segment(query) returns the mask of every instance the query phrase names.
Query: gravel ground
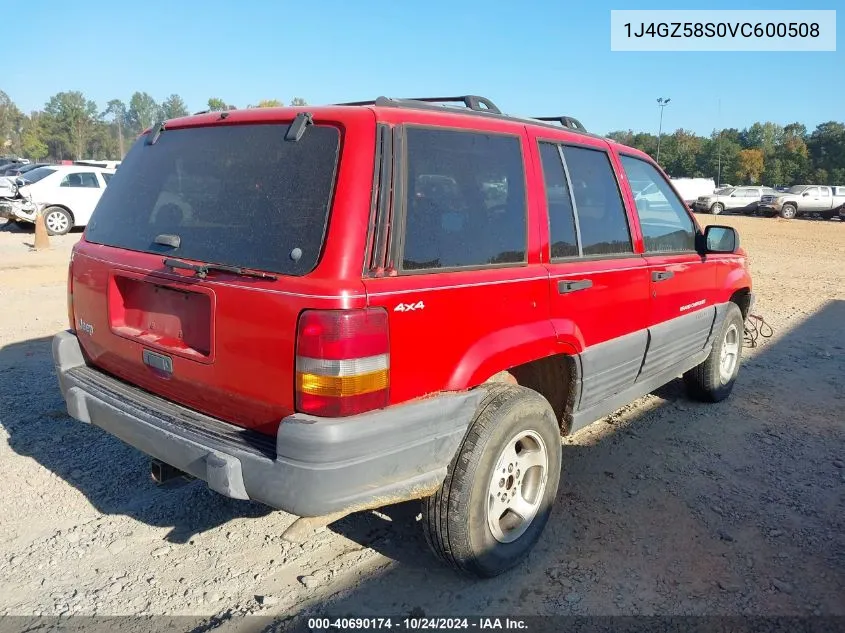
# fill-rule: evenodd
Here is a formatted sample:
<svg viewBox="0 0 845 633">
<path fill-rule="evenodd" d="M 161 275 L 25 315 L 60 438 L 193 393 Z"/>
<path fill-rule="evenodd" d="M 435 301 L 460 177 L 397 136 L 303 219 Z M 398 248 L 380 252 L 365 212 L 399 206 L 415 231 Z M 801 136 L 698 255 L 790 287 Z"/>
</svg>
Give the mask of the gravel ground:
<svg viewBox="0 0 845 633">
<path fill-rule="evenodd" d="M 745 351 L 745 362 L 731 399 L 713 406 L 686 401 L 678 380 L 564 441 L 564 464 L 558 503 L 542 539 L 528 561 L 506 576 L 479 583 L 454 576 L 429 554 L 416 524 L 418 505 L 411 503 L 348 517 L 318 532 L 302 546 L 284 543 L 279 535 L 295 518 L 256 504 L 230 500 L 209 491 L 202 481 L 159 489 L 150 481 L 147 458 L 107 434 L 69 419 L 59 394 L 50 357 L 50 336 L 66 326 L 65 279 L 68 253 L 79 233 L 51 239 L 51 251 L 31 253 L 32 234 L 11 227 L 0 232 L 0 461 L 0 615 L 122 614 L 216 616 L 251 614 L 286 617 L 301 613 L 378 615 L 393 614 L 662 614 L 845 615 L 845 339 L 845 226 L 844 222 L 723 217 L 718 221 L 736 226 L 750 255 L 758 301 L 755 311 L 774 327 L 774 336 Z"/>
</svg>

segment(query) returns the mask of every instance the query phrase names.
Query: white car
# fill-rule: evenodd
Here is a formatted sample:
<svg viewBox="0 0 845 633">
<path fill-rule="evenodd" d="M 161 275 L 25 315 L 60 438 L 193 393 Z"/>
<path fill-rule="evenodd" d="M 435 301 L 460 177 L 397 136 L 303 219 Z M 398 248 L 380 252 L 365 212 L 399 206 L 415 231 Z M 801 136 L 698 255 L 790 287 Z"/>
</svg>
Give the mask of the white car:
<svg viewBox="0 0 845 633">
<path fill-rule="evenodd" d="M 0 214 L 16 221 L 34 222 L 38 211 L 43 213 L 47 230 L 50 235 L 63 235 L 76 226 L 86 226 L 102 194 L 115 170 L 89 166 L 71 165 L 55 165 L 35 169 L 25 174 L 17 180 L 17 192 L 15 198 L 4 200 L 4 204 L 0 207 Z"/>
</svg>

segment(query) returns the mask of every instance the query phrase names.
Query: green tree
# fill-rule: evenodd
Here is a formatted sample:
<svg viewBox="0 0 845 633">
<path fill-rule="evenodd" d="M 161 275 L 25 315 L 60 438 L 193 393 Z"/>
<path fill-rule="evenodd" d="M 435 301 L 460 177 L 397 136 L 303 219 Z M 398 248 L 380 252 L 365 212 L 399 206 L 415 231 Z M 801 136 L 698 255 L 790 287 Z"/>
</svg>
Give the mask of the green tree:
<svg viewBox="0 0 845 633">
<path fill-rule="evenodd" d="M 703 140 L 693 133 L 679 128 L 671 135 L 667 135 L 661 143 L 661 159 L 665 146 L 666 158 L 663 165 L 667 173 L 677 176 L 702 177 L 704 175 L 697 167 L 697 156 L 702 151 Z"/>
<path fill-rule="evenodd" d="M 61 92 L 51 97 L 45 107 L 45 113 L 52 117 L 54 124 L 53 131 L 67 143 L 66 147 L 69 153 L 79 159 L 83 158 L 89 136 L 97 114 L 97 107 L 95 101 L 87 100 L 81 92 L 77 91 Z"/>
<path fill-rule="evenodd" d="M 765 166 L 761 176 L 762 180 L 762 183 L 770 186 L 783 185 L 786 181 L 784 163 L 782 159 L 773 157 L 765 160 Z"/>
<path fill-rule="evenodd" d="M 765 183 L 771 185 L 792 185 L 808 179 L 810 171 L 810 164 L 809 153 L 806 142 L 807 132 L 805 125 L 795 122 L 784 127 L 782 143 L 778 146 L 775 155 L 781 166 L 781 180 L 773 180 L 765 179 Z"/>
<path fill-rule="evenodd" d="M 21 140 L 21 147 L 20 151 L 22 155 L 35 161 L 39 161 L 47 157 L 50 149 L 41 137 L 42 132 L 39 128 L 39 117 L 34 116 L 26 118 Z"/>
<path fill-rule="evenodd" d="M 300 97 L 295 97 L 290 101 L 290 106 L 295 106 L 299 107 L 308 105 L 305 99 Z"/>
<path fill-rule="evenodd" d="M 281 107 L 285 104 L 279 100 L 275 99 L 266 99 L 258 102 L 256 107 L 260 108 L 277 107 Z"/>
<path fill-rule="evenodd" d="M 112 117 L 116 130 L 116 134 L 118 141 L 118 147 L 119 157 L 122 159 L 125 155 L 124 131 L 127 124 L 127 109 L 125 103 L 118 99 L 113 99 L 108 102 L 106 110 L 101 114 L 101 118 Z"/>
<path fill-rule="evenodd" d="M 111 125 L 100 120 L 93 125 L 87 144 L 87 149 L 86 156 L 98 160 L 113 160 L 122 157 L 119 152 L 118 142 L 113 132 Z"/>
<path fill-rule="evenodd" d="M 808 139 L 807 146 L 815 169 L 824 171 L 826 178 L 830 177 L 834 171 L 840 169 L 845 163 L 845 124 L 831 121 L 820 124 L 813 132 Z M 829 183 L 818 179 L 819 184 L 840 184 L 838 183 Z"/>
<path fill-rule="evenodd" d="M 213 97 L 208 99 L 207 106 L 208 104 L 208 110 L 213 111 L 221 111 L 228 110 L 229 106 L 220 98 Z"/>
<path fill-rule="evenodd" d="M 755 123 L 743 133 L 745 141 L 743 144 L 745 148 L 754 148 L 761 149 L 765 157 L 773 155 L 777 146 L 783 142 L 784 134 L 784 128 L 776 123 L 768 122 L 763 123 Z"/>
<path fill-rule="evenodd" d="M 177 94 L 172 94 L 161 103 L 162 119 L 172 119 L 187 116 L 189 112 L 182 98 Z"/>
<path fill-rule="evenodd" d="M 161 109 L 152 96 L 145 92 L 134 92 L 130 99 L 127 114 L 127 126 L 134 136 L 140 134 L 161 118 Z"/>
<path fill-rule="evenodd" d="M 0 89 L 0 148 L 13 142 L 15 133 L 20 123 L 22 115 L 20 111 L 8 95 Z"/>
</svg>

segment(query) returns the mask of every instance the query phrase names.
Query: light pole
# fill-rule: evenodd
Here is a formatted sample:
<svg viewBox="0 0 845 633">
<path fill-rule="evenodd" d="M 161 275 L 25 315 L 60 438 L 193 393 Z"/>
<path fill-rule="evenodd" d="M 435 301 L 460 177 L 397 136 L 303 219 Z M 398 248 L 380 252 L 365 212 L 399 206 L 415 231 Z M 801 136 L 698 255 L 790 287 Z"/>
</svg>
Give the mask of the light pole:
<svg viewBox="0 0 845 633">
<path fill-rule="evenodd" d="M 668 103 L 670 102 L 670 98 L 658 98 L 657 102 L 660 109 L 660 118 L 658 138 L 658 142 L 656 162 L 659 164 L 660 144 L 662 132 L 662 126 L 663 110 Z"/>
</svg>

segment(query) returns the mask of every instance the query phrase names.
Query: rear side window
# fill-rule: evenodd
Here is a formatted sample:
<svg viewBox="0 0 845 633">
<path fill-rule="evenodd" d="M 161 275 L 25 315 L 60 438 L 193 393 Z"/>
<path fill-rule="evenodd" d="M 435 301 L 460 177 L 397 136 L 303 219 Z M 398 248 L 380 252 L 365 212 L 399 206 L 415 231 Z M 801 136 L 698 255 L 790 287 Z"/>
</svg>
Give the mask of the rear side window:
<svg viewBox="0 0 845 633">
<path fill-rule="evenodd" d="M 627 219 L 616 179 L 608 155 L 604 151 L 572 146 L 564 146 L 563 151 L 569 175 L 578 218 L 583 255 L 588 256 L 612 255 L 633 253 L 633 249 Z"/>
<path fill-rule="evenodd" d="M 551 250 L 551 258 L 557 258 L 570 257 L 579 255 L 573 209 L 570 193 L 559 148 L 556 144 L 541 142 L 539 146 L 544 175 L 548 208 Z"/>
<path fill-rule="evenodd" d="M 648 162 L 622 154 L 620 158 L 634 195 L 637 212 L 644 239 L 645 251 L 651 252 L 695 251 L 695 230 L 693 222 L 684 205 L 665 178 Z M 652 194 L 642 194 L 645 189 L 638 191 L 638 186 L 646 183 Z M 743 190 L 736 190 L 736 196 L 744 196 Z"/>
<path fill-rule="evenodd" d="M 469 132 L 412 127 L 406 129 L 407 156 L 406 203 L 406 216 L 402 262 L 402 270 L 421 270 L 518 263 L 525 262 L 526 244 L 526 212 L 525 181 L 520 140 L 515 137 Z"/>
<path fill-rule="evenodd" d="M 101 174 L 103 178 L 106 185 L 108 185 L 112 176 L 112 174 L 105 172 Z"/>
<path fill-rule="evenodd" d="M 85 188 L 99 188 L 100 186 L 95 173 L 81 172 L 79 173 L 72 173 L 65 176 L 60 183 L 60 187 Z"/>
<path fill-rule="evenodd" d="M 164 131 L 154 145 L 145 145 L 143 137 L 134 145 L 107 186 L 87 228 L 86 239 L 96 243 L 206 262 L 239 266 L 290 275 L 304 275 L 316 266 L 322 247 L 338 157 L 340 135 L 337 128 L 321 125 L 309 126 L 298 142 L 284 140 L 289 124 L 211 126 Z M 181 244 L 175 249 L 154 242 L 160 234 L 178 235 Z"/>
</svg>

